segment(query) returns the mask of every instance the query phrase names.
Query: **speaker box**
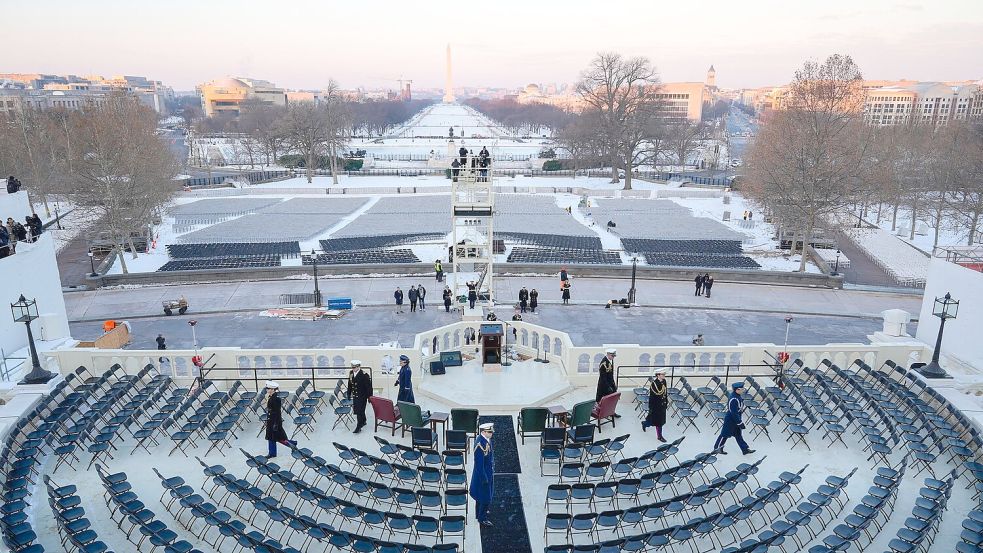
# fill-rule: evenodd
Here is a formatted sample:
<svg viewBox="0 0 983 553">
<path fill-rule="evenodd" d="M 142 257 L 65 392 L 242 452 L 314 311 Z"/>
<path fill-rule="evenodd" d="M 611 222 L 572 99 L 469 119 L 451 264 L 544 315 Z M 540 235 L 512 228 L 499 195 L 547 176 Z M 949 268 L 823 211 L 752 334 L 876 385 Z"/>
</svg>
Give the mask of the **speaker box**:
<svg viewBox="0 0 983 553">
<path fill-rule="evenodd" d="M 443 363 L 439 361 L 430 361 L 430 375 L 442 375 L 446 373 L 445 367 Z"/>
</svg>

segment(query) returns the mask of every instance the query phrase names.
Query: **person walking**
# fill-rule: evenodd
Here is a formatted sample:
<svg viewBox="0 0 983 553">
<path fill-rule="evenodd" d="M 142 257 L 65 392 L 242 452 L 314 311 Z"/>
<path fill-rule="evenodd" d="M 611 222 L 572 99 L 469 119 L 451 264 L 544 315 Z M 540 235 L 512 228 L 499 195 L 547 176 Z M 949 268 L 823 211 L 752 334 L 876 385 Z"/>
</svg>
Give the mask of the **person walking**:
<svg viewBox="0 0 983 553">
<path fill-rule="evenodd" d="M 702 295 L 704 283 L 704 279 L 703 275 L 699 274 L 694 279 L 696 287 L 695 296 L 699 296 Z"/>
<path fill-rule="evenodd" d="M 643 432 L 650 426 L 655 426 L 658 440 L 663 443 L 667 441 L 663 435 L 662 430 L 667 418 L 667 410 L 669 402 L 668 393 L 668 385 L 665 379 L 665 369 L 659 369 L 655 370 L 655 378 L 650 381 L 648 399 L 648 414 L 646 418 L 642 423 L 642 428 Z"/>
<path fill-rule="evenodd" d="M 529 302 L 530 300 L 529 306 L 532 313 L 535 313 L 538 303 L 538 292 L 535 288 L 530 291 L 529 296 Z"/>
<path fill-rule="evenodd" d="M 415 403 L 415 399 L 412 384 L 412 372 L 409 358 L 405 355 L 401 355 L 399 359 L 400 365 L 397 380 L 395 384 L 398 388 L 397 401 L 402 401 L 410 403 Z"/>
<path fill-rule="evenodd" d="M 396 306 L 396 313 L 403 313 L 402 304 L 403 306 L 403 293 L 398 286 L 394 293 L 395 302 Z"/>
<path fill-rule="evenodd" d="M 425 302 L 426 290 L 422 284 L 417 285 L 417 293 L 419 304 L 420 310 L 425 310 Z"/>
<path fill-rule="evenodd" d="M 443 275 L 442 264 L 440 259 L 436 259 L 434 263 L 434 267 L 436 275 L 436 282 L 443 282 Z"/>
<path fill-rule="evenodd" d="M 597 385 L 595 401 L 598 402 L 605 396 L 617 392 L 617 384 L 614 374 L 614 360 L 617 354 L 616 349 L 610 348 L 606 350 L 606 354 L 599 364 L 599 376 Z M 621 417 L 617 414 L 615 414 L 616 419 Z"/>
<path fill-rule="evenodd" d="M 727 454 L 723 449 L 728 438 L 733 437 L 735 438 L 743 454 L 746 455 L 756 452 L 745 442 L 742 435 L 742 431 L 745 427 L 742 421 L 742 414 L 744 407 L 743 395 L 744 389 L 744 382 L 735 382 L 732 386 L 732 392 L 729 397 L 727 413 L 725 415 L 721 432 L 712 449 L 722 454 Z"/>
<path fill-rule="evenodd" d="M 415 286 L 411 286 L 407 294 L 410 304 L 410 312 L 415 312 L 417 307 L 418 297 L 418 292 Z"/>
<path fill-rule="evenodd" d="M 350 362 L 351 368 L 348 389 L 353 408 L 356 418 L 356 427 L 353 432 L 359 434 L 366 423 L 366 406 L 369 398 L 372 394 L 372 388 L 371 377 L 365 372 L 362 369 L 360 361 L 354 359 Z"/>
<path fill-rule="evenodd" d="M 475 516 L 478 522 L 484 526 L 493 526 L 492 522 L 487 518 L 494 491 L 494 454 L 492 446 L 492 440 L 494 432 L 494 427 L 492 423 L 484 423 L 479 426 L 479 435 L 475 441 L 474 460 L 469 490 L 469 494 L 476 502 Z"/>
<path fill-rule="evenodd" d="M 529 297 L 529 293 L 525 287 L 522 287 L 519 292 L 518 297 L 519 301 L 520 313 L 525 313 L 526 311 Z"/>
<path fill-rule="evenodd" d="M 268 442 L 268 458 L 275 458 L 277 455 L 277 443 L 290 447 L 295 446 L 297 442 L 288 439 L 283 426 L 282 405 L 282 401 L 278 394 L 279 390 L 279 384 L 274 381 L 266 381 L 267 407 L 267 415 L 265 437 Z"/>
<path fill-rule="evenodd" d="M 704 279 L 704 288 L 707 298 L 711 298 L 711 289 L 714 282 L 714 277 L 708 274 L 705 274 Z"/>
<path fill-rule="evenodd" d="M 443 301 L 445 308 L 445 312 L 449 313 L 452 301 L 452 293 L 449 287 L 445 286 L 443 293 Z"/>
<path fill-rule="evenodd" d="M 569 281 L 565 281 L 565 284 L 562 290 L 561 298 L 564 305 L 569 305 L 570 295 L 570 289 L 571 287 Z"/>
<path fill-rule="evenodd" d="M 471 310 L 475 308 L 475 303 L 477 299 L 477 283 L 473 281 L 469 281 L 467 284 L 468 290 L 468 299 Z"/>
<path fill-rule="evenodd" d="M 166 350 L 166 341 L 165 337 L 161 334 L 157 334 L 159 335 L 156 337 L 157 349 L 160 350 Z"/>
</svg>

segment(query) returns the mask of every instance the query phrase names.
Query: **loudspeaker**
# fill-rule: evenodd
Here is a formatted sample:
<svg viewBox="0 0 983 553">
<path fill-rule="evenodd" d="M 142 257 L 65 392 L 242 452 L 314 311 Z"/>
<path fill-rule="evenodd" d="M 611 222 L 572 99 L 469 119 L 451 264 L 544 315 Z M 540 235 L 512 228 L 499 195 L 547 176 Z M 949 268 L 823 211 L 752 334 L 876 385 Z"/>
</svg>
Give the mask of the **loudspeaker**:
<svg viewBox="0 0 983 553">
<path fill-rule="evenodd" d="M 430 375 L 442 375 L 446 373 L 444 364 L 440 361 L 430 361 Z"/>
</svg>

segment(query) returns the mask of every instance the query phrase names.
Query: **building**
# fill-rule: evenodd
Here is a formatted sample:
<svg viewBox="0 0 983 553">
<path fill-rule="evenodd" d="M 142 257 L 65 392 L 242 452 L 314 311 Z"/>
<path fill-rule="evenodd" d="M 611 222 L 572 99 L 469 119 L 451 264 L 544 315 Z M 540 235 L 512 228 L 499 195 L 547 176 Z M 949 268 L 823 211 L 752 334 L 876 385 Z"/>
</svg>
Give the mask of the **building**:
<svg viewBox="0 0 983 553">
<path fill-rule="evenodd" d="M 166 102 L 174 96 L 173 90 L 160 82 L 151 80 L 145 77 L 121 75 L 107 78 L 97 75 L 81 77 L 74 75 L 61 76 L 53 75 L 8 73 L 0 75 L 0 113 L 8 114 L 25 108 L 38 109 L 79 109 L 86 106 L 103 104 L 110 95 L 122 92 L 133 95 L 142 103 L 162 114 L 166 114 Z"/>
<path fill-rule="evenodd" d="M 209 118 L 221 113 L 239 116 L 241 103 L 248 99 L 255 99 L 269 103 L 273 105 L 284 106 L 288 103 L 286 91 L 267 81 L 240 77 L 235 78 L 227 77 L 199 85 L 196 89 L 201 100 L 204 113 Z"/>
<path fill-rule="evenodd" d="M 657 94 L 657 98 L 664 103 L 670 117 L 685 118 L 691 121 L 701 121 L 703 108 L 711 96 L 706 89 L 707 84 L 698 82 L 679 82 L 677 83 L 663 83 Z"/>
<path fill-rule="evenodd" d="M 946 124 L 951 120 L 977 119 L 983 117 L 983 92 L 978 84 L 951 84 L 935 82 L 918 82 L 920 83 L 886 86 L 868 90 L 864 104 L 864 119 L 871 125 L 886 126 L 910 123 L 941 126 Z"/>
</svg>

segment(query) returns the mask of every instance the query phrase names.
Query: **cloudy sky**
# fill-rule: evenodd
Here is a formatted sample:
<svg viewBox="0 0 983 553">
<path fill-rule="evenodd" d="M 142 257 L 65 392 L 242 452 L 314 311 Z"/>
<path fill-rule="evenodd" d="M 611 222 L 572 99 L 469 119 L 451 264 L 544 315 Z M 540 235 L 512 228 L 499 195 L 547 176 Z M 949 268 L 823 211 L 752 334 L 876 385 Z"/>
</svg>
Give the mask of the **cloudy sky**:
<svg viewBox="0 0 983 553">
<path fill-rule="evenodd" d="M 702 81 L 709 64 L 716 65 L 718 86 L 733 88 L 784 84 L 803 60 L 839 53 L 851 54 L 869 79 L 961 80 L 983 78 L 983 0 L 830 0 L 818 2 L 800 0 L 688 1 L 569 0 L 450 2 L 247 0 L 1 0 L 0 72 L 26 72 L 142 75 L 161 80 L 179 90 L 191 90 L 195 84 L 228 74 L 263 78 L 288 88 L 318 88 L 334 77 L 344 88 L 393 86 L 400 75 L 414 80 L 414 87 L 437 87 L 443 84 L 445 45 L 452 44 L 456 86 L 519 86 L 529 83 L 573 82 L 595 53 L 606 50 L 651 58 L 665 81 Z"/>
</svg>

